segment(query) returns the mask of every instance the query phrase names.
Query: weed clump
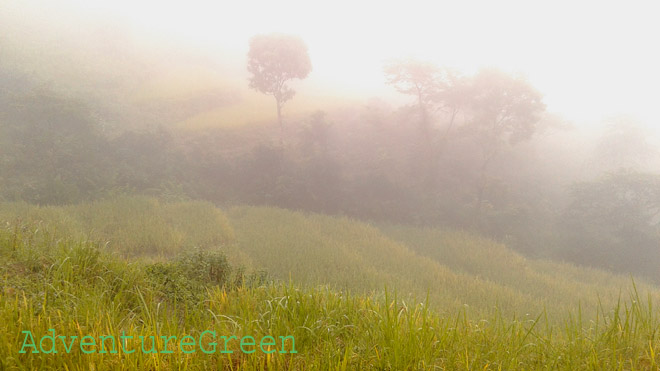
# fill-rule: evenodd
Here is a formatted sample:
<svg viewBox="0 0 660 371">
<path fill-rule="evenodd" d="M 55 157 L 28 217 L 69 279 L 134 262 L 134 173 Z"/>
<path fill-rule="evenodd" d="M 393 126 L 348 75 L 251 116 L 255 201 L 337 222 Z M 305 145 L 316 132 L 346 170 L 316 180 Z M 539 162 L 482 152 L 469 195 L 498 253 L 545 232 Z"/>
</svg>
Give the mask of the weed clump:
<svg viewBox="0 0 660 371">
<path fill-rule="evenodd" d="M 205 288 L 209 286 L 226 286 L 231 275 L 231 268 L 224 254 L 217 251 L 206 251 L 196 250 L 191 252 L 185 252 L 179 255 L 174 261 L 153 263 L 147 266 L 146 271 L 148 278 L 155 288 L 163 298 L 177 302 L 200 302 L 206 294 Z"/>
<path fill-rule="evenodd" d="M 247 273 L 243 268 L 233 268 L 228 261 L 224 253 L 220 251 L 208 251 L 196 249 L 179 254 L 173 261 L 153 263 L 147 266 L 145 270 L 149 280 L 157 292 L 164 300 L 173 302 L 198 303 L 206 298 L 207 288 L 214 287 L 220 287 L 226 289 L 234 289 L 238 287 L 261 285 L 268 281 L 268 275 L 264 272 Z"/>
</svg>

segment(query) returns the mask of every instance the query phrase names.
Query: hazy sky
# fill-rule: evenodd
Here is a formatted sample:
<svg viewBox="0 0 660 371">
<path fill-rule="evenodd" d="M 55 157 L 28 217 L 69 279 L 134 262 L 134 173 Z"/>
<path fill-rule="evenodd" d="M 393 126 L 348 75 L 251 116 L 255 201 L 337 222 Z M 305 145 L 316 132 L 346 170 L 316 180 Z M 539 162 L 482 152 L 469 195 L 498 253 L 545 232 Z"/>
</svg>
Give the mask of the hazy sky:
<svg viewBox="0 0 660 371">
<path fill-rule="evenodd" d="M 308 43 L 314 68 L 313 80 L 354 94 L 377 95 L 384 87 L 382 68 L 384 61 L 400 57 L 417 57 L 471 72 L 482 66 L 495 66 L 511 72 L 524 74 L 544 94 L 548 108 L 578 122 L 594 123 L 607 116 L 620 113 L 632 114 L 649 126 L 660 127 L 660 115 L 657 108 L 660 56 L 657 45 L 660 32 L 657 9 L 653 2 L 555 1 L 398 1 L 233 1 L 163 1 L 115 0 L 109 1 L 70 0 L 55 2 L 32 1 L 45 17 L 56 15 L 55 9 L 79 14 L 103 14 L 130 27 L 134 34 L 152 37 L 172 38 L 214 52 L 233 52 L 237 55 L 246 55 L 249 38 L 254 34 L 274 31 L 298 34 Z"/>
</svg>

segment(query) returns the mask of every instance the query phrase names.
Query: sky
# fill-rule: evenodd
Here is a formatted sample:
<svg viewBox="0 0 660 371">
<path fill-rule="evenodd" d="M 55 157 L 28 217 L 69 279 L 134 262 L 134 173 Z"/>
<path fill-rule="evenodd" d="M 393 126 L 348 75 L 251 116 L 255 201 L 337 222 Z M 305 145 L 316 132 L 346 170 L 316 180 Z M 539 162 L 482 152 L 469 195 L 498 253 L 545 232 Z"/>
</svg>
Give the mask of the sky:
<svg viewBox="0 0 660 371">
<path fill-rule="evenodd" d="M 660 51 L 657 46 L 660 27 L 653 2 L 559 1 L 291 1 L 213 1 L 65 0 L 50 2 L 29 0 L 33 7 L 49 18 L 64 14 L 85 18 L 90 15 L 106 17 L 127 27 L 135 37 L 167 39 L 214 53 L 243 56 L 247 53 L 249 37 L 260 33 L 279 32 L 297 34 L 307 42 L 313 65 L 312 82 L 353 95 L 375 96 L 392 92 L 385 84 L 382 69 L 387 61 L 398 58 L 418 58 L 471 73 L 482 67 L 495 67 L 524 76 L 543 93 L 549 110 L 579 124 L 597 124 L 607 117 L 624 114 L 637 118 L 642 124 L 656 129 L 660 128 L 660 116 L 656 107 L 660 82 Z"/>
</svg>

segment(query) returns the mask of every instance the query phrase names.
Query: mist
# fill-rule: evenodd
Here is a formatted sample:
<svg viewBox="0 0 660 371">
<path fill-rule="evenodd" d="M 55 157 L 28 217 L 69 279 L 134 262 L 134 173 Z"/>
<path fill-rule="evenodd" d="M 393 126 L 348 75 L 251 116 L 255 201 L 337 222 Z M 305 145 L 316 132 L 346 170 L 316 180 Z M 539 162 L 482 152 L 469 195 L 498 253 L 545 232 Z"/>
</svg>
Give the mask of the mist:
<svg viewBox="0 0 660 371">
<path fill-rule="evenodd" d="M 102 141 L 108 153 L 90 168 L 113 169 L 117 173 L 75 196 L 49 198 L 46 190 L 35 191 L 39 196 L 26 196 L 19 177 L 40 159 L 23 159 L 29 163 L 6 183 L 4 197 L 43 203 L 71 202 L 95 198 L 98 191 L 126 186 L 139 192 L 159 189 L 166 181 L 181 185 L 180 194 L 221 204 L 246 202 L 380 220 L 473 229 L 497 239 L 511 239 L 510 246 L 534 255 L 553 256 L 563 243 L 524 235 L 551 231 L 571 204 L 571 186 L 597 181 L 617 172 L 656 174 L 659 168 L 655 119 L 647 88 L 658 74 L 629 64 L 647 49 L 628 45 L 626 54 L 604 60 L 601 49 L 606 41 L 609 49 L 626 41 L 620 38 L 634 35 L 640 43 L 647 37 L 644 23 L 619 33 L 604 28 L 619 9 L 604 7 L 595 27 L 580 32 L 573 13 L 562 13 L 562 3 L 549 13 L 567 19 L 560 33 L 552 34 L 547 23 L 535 24 L 544 9 L 522 7 L 528 14 L 506 15 L 504 10 L 521 4 L 505 4 L 488 17 L 480 15 L 473 22 L 483 22 L 478 31 L 489 30 L 499 15 L 512 23 L 479 41 L 477 33 L 451 37 L 418 10 L 406 9 L 400 14 L 386 5 L 369 30 L 359 31 L 367 10 L 363 5 L 352 13 L 333 10 L 331 14 L 346 19 L 343 27 L 329 34 L 319 21 L 321 10 L 295 2 L 287 10 L 300 6 L 300 13 L 286 14 L 282 9 L 268 16 L 242 17 L 253 10 L 247 7 L 232 9 L 239 22 L 223 7 L 201 2 L 184 7 L 167 3 L 155 8 L 150 4 L 67 2 L 56 4 L 33 1 L 5 5 L 2 17 L 3 102 L 6 108 L 21 104 L 79 104 L 93 138 L 69 139 Z M 272 99 L 248 87 L 247 52 L 250 38 L 279 25 L 286 31 L 299 31 L 313 66 L 308 78 L 291 81 L 297 95 L 283 107 L 286 126 L 279 139 L 275 131 Z M 525 126 L 502 131 L 502 138 L 479 139 L 479 105 L 473 84 L 495 84 L 505 78 L 538 94 L 539 105 Z M 413 89 L 440 77 L 440 90 L 422 98 Z M 590 50 L 566 63 L 569 52 L 575 52 L 576 41 L 589 39 Z M 120 171 L 118 162 L 145 172 L 138 182 Z M 5 108 L 5 124 L 18 125 L 22 115 Z M 520 226 L 522 213 L 528 224 L 537 218 L 542 226 Z M 37 131 L 42 120 L 55 113 L 47 111 L 33 123 Z M 471 215 L 471 207 L 481 213 L 484 206 L 493 215 Z M 460 15 L 470 10 L 454 6 L 448 9 Z M 404 17 L 413 13 L 420 17 L 409 25 Z M 416 132 L 419 120 L 425 124 L 421 138 Z M 488 55 L 494 41 L 502 51 Z M 68 159 L 74 167 L 83 151 Z M 609 62 L 608 73 L 594 77 Z M 153 148 L 152 153 L 139 153 L 144 146 Z M 627 9 L 617 18 L 638 11 Z M 78 183 L 77 174 L 66 181 Z M 646 81 L 634 81 L 642 73 Z M 8 140 L 32 140 L 28 136 Z M 573 97 L 570 105 L 560 100 Z M 210 162 L 203 165 L 197 155 Z M 541 51 L 547 60 L 539 61 Z"/>
<path fill-rule="evenodd" d="M 660 296 L 660 115 L 656 107 L 660 60 L 652 46 L 660 30 L 649 4 L 534 4 L 524 1 L 384 4 L 377 2 L 317 4 L 302 1 L 232 4 L 206 2 L 0 1 L 0 239 L 10 260 L 0 273 L 38 271 L 43 264 L 16 250 L 21 246 L 44 246 L 44 261 L 60 264 L 59 241 L 89 241 L 123 262 L 137 260 L 146 273 L 132 277 L 145 285 L 153 303 L 194 306 L 202 302 L 225 303 L 227 293 L 241 295 L 240 287 L 270 287 L 283 298 L 294 294 L 267 285 L 289 279 L 307 289 L 318 290 L 314 285 L 389 300 L 387 284 L 418 300 L 427 291 L 429 303 L 442 315 L 473 305 L 478 319 L 497 308 L 507 315 L 546 310 L 553 321 L 589 304 L 599 314 L 631 279 L 655 298 Z M 29 286 L 7 280 L 5 292 L 29 292 Z M 380 368 L 412 367 L 392 361 Z"/>
</svg>

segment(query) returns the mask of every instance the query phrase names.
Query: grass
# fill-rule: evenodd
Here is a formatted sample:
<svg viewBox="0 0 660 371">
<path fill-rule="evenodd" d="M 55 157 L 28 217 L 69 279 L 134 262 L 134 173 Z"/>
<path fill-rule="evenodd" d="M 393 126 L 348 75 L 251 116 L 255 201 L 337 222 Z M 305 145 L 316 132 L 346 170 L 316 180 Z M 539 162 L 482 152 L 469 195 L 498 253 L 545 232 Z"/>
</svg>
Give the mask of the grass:
<svg viewBox="0 0 660 371">
<path fill-rule="evenodd" d="M 277 278 L 311 285 L 326 284 L 338 289 L 347 289 L 357 293 L 381 292 L 384 286 L 395 287 L 403 297 L 425 297 L 428 292 L 431 305 L 436 309 L 451 314 L 467 305 L 475 313 L 485 315 L 498 313 L 535 316 L 544 311 L 551 317 L 561 318 L 581 305 L 585 308 L 596 308 L 600 302 L 608 307 L 615 305 L 622 291 L 630 287 L 631 277 L 616 275 L 594 269 L 580 268 L 570 264 L 528 259 L 497 243 L 462 232 L 394 226 L 378 227 L 348 218 L 338 218 L 314 214 L 308 214 L 267 207 L 236 207 L 227 212 L 241 250 L 251 258 L 254 266 L 262 267 Z M 650 292 L 657 300 L 658 289 L 639 280 L 639 287 L 644 292 Z M 590 319 L 595 311 L 589 311 Z"/>
<path fill-rule="evenodd" d="M 19 221 L 25 224 L 33 224 L 47 226 L 49 231 L 58 237 L 100 241 L 106 242 L 109 249 L 126 255 L 158 257 L 170 256 L 190 247 L 215 247 L 229 244 L 234 238 L 233 230 L 224 214 L 210 203 L 196 201 L 178 202 L 163 202 L 154 198 L 142 197 L 119 197 L 107 200 L 60 207 L 53 206 L 41 207 L 21 202 L 0 205 L 0 221 L 11 222 Z"/>
<path fill-rule="evenodd" d="M 39 207 L 23 204 L 5 204 L 0 207 L 0 337 L 0 369 L 393 369 L 566 369 L 658 369 L 660 314 L 656 308 L 658 291 L 655 287 L 597 270 L 585 270 L 566 264 L 526 259 L 498 244 L 460 232 L 392 226 L 376 227 L 353 220 L 267 208 L 237 207 L 224 213 L 209 204 L 194 202 L 166 202 L 137 197 L 61 207 Z M 297 353 L 243 354 L 238 343 L 230 344 L 235 353 L 149 354 L 84 354 L 74 347 L 70 353 L 46 354 L 19 353 L 27 329 L 38 339 L 51 329 L 64 336 L 128 334 L 135 336 L 190 335 L 197 338 L 207 329 L 222 335 L 263 337 L 294 336 Z M 238 269 L 224 257 L 237 252 L 255 268 L 266 268 L 273 280 Z M 211 348 L 208 337 L 201 342 Z M 140 228 L 128 226 L 141 221 Z"/>
</svg>

